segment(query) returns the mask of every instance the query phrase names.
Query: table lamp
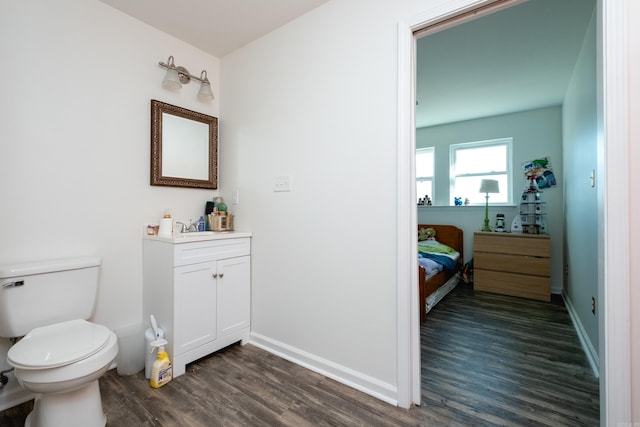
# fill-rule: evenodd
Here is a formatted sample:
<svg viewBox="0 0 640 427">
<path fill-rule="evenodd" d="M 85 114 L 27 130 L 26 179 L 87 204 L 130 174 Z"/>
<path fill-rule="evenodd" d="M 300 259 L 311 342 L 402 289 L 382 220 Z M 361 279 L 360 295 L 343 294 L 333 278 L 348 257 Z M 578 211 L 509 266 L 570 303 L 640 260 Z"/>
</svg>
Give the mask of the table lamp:
<svg viewBox="0 0 640 427">
<path fill-rule="evenodd" d="M 486 194 L 485 214 L 484 225 L 481 231 L 488 232 L 492 231 L 489 225 L 488 211 L 488 207 L 489 193 L 499 193 L 499 184 L 497 180 L 487 179 L 482 179 L 480 187 L 479 192 Z"/>
</svg>

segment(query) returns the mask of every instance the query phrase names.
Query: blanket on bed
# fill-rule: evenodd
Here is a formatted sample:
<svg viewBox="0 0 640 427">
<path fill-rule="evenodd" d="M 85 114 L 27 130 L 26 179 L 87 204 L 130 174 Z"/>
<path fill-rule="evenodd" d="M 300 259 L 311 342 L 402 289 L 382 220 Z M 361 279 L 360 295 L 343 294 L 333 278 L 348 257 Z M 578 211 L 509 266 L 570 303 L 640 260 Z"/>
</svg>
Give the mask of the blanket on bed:
<svg viewBox="0 0 640 427">
<path fill-rule="evenodd" d="M 458 266 L 457 260 L 460 256 L 459 252 L 454 249 L 435 240 L 418 241 L 418 254 L 419 258 L 427 258 L 437 262 L 443 266 L 444 268 L 452 270 Z"/>
</svg>

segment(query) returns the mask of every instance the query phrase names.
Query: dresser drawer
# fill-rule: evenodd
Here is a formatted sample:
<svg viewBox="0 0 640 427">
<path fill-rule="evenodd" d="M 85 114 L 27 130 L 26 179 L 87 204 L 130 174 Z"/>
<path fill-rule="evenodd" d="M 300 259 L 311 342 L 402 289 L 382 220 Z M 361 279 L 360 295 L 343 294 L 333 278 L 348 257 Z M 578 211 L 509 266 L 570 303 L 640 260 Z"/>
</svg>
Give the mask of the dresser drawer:
<svg viewBox="0 0 640 427">
<path fill-rule="evenodd" d="M 550 302 L 550 277 L 531 276 L 504 272 L 486 270 L 474 268 L 474 289 L 480 291 L 484 291 L 534 299 Z"/>
<path fill-rule="evenodd" d="M 521 255 L 517 255 L 483 252 L 474 252 L 474 265 L 486 270 L 500 271 L 546 277 L 551 275 L 549 258 L 545 258 Z"/>
<path fill-rule="evenodd" d="M 521 255 L 526 255 L 536 257 L 550 257 L 550 239 L 545 235 L 508 234 L 494 233 L 478 233 L 474 234 L 474 251 Z"/>
</svg>

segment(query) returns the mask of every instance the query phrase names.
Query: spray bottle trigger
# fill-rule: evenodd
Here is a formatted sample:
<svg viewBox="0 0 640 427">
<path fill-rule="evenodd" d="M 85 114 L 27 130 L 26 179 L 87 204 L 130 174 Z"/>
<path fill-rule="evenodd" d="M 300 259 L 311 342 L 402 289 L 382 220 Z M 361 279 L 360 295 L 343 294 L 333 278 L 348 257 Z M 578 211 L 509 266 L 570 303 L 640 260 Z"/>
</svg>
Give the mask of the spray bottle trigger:
<svg viewBox="0 0 640 427">
<path fill-rule="evenodd" d="M 161 348 L 168 344 L 168 342 L 164 339 L 158 339 L 152 342 L 151 343 L 151 349 L 150 353 L 153 353 L 154 349 L 159 348 Z"/>
</svg>

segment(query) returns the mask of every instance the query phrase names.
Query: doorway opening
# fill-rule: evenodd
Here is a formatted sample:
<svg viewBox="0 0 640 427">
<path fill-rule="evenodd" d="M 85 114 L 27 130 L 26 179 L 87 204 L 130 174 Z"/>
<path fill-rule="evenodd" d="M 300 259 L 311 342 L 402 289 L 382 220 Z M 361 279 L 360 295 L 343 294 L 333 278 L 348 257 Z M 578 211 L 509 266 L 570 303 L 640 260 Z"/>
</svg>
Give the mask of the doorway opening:
<svg viewBox="0 0 640 427">
<path fill-rule="evenodd" d="M 448 9 L 434 8 L 415 17 L 412 22 L 401 23 L 399 42 L 399 93 L 398 196 L 399 206 L 398 223 L 399 248 L 398 255 L 398 283 L 410 283 L 412 288 L 399 286 L 398 300 L 399 314 L 399 403 L 402 407 L 408 402 L 420 404 L 420 385 L 419 335 L 416 288 L 417 278 L 417 261 L 405 257 L 415 247 L 416 239 L 412 231 L 418 222 L 415 210 L 415 177 L 414 165 L 416 120 L 413 115 L 416 102 L 414 82 L 415 38 L 414 32 L 435 23 L 442 22 L 468 12 L 478 6 L 494 4 L 489 1 L 468 1 L 451 5 Z M 626 35 L 626 24 L 624 20 L 624 9 L 606 0 L 598 1 L 598 49 L 602 48 L 604 59 L 598 58 L 598 81 L 606 80 L 603 70 L 626 69 L 626 61 L 621 53 L 623 48 L 616 46 Z M 626 311 L 621 296 L 614 295 L 607 307 L 602 307 L 600 321 L 601 338 L 600 342 L 601 366 L 601 377 L 611 369 L 611 360 L 628 361 L 629 355 L 613 354 L 611 350 L 617 344 L 624 345 L 628 342 L 618 336 L 612 344 L 604 319 L 615 322 L 622 317 L 611 312 L 610 308 L 620 302 L 620 309 Z M 613 369 L 615 374 L 607 394 L 601 393 L 603 419 L 607 418 L 604 409 L 612 392 L 627 403 L 616 406 L 628 409 L 628 397 L 624 397 L 627 390 L 621 369 Z M 622 117 L 608 116 L 607 124 L 608 130 L 599 141 L 599 147 L 609 155 L 609 150 L 604 142 L 613 136 L 620 136 L 625 132 L 626 118 Z M 600 298 L 613 292 L 604 288 L 603 282 L 610 283 L 612 275 L 622 279 L 621 287 L 628 286 L 628 278 L 623 271 L 610 272 L 607 276 L 600 267 L 598 274 Z M 612 102 L 625 104 L 626 94 L 621 88 L 615 87 L 607 92 L 598 92 L 604 109 Z M 603 191 L 599 193 L 599 198 L 614 182 L 626 189 L 628 173 L 623 169 L 608 174 L 609 181 L 601 184 Z M 605 235 L 604 229 L 619 229 L 628 223 L 628 219 L 618 216 L 619 224 L 613 224 L 610 217 L 598 232 L 599 241 L 610 240 L 609 234 Z M 612 152 L 603 168 L 623 159 L 621 155 Z M 624 260 L 618 261 L 605 255 L 605 262 L 624 266 Z M 600 211 L 612 206 L 610 201 L 603 202 L 599 199 Z M 599 130 L 603 129 L 604 117 L 599 110 Z M 628 150 L 628 139 L 622 138 L 622 151 Z M 405 311 L 410 308 L 411 315 L 400 314 L 401 308 Z M 403 352 L 403 341 L 411 351 Z M 411 205 L 409 216 L 405 210 Z M 406 372 L 410 372 L 407 378 L 402 375 Z"/>
</svg>

